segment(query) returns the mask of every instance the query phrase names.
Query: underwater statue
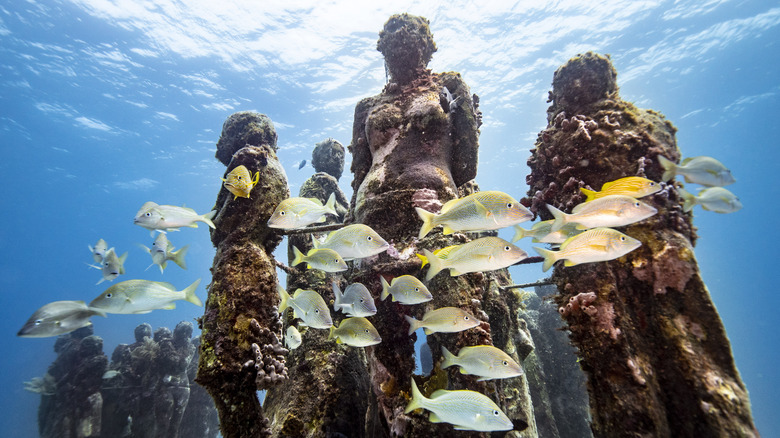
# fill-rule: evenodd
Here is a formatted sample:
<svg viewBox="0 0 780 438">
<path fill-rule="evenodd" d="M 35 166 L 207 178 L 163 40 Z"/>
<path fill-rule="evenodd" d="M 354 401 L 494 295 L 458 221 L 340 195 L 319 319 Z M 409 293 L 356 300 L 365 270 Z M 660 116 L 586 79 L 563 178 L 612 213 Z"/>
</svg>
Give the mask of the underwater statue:
<svg viewBox="0 0 780 438">
<path fill-rule="evenodd" d="M 625 234 L 641 242 L 641 246 L 616 260 L 572 266 L 556 265 L 552 278 L 558 290 L 555 300 L 568 326 L 572 343 L 579 349 L 580 365 L 587 375 L 592 431 L 595 437 L 620 436 L 686 436 L 695 437 L 758 436 L 752 420 L 747 392 L 735 366 L 726 332 L 700 275 L 693 249 L 696 237 L 691 215 L 683 210 L 679 183 L 671 183 L 642 200 L 658 210 L 656 215 L 622 228 Z M 676 162 L 681 156 L 676 144 L 674 126 L 657 112 L 637 108 L 619 97 L 615 71 L 609 58 L 589 52 L 571 59 L 554 73 L 547 126 L 539 135 L 528 163 L 531 169 L 527 205 L 544 219 L 553 219 L 545 203 L 567 213 L 586 199 L 583 193 L 601 189 L 603 184 L 626 177 L 642 177 L 660 183 L 664 169 L 659 163 L 660 155 Z"/>
</svg>

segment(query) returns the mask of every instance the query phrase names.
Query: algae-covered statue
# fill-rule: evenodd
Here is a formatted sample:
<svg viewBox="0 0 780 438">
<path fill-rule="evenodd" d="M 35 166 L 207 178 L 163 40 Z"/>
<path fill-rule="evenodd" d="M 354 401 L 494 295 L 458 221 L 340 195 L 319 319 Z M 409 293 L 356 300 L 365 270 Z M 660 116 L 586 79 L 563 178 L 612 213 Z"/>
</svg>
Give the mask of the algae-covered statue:
<svg viewBox="0 0 780 438">
<path fill-rule="evenodd" d="M 643 198 L 659 211 L 655 216 L 624 228 L 627 235 L 641 241 L 641 247 L 621 258 L 608 262 L 556 268 L 552 278 L 560 293 L 554 297 L 581 358 L 580 364 L 587 376 L 594 436 L 758 436 L 751 417 L 748 395 L 736 369 L 724 329 L 700 275 L 692 247 L 696 238 L 690 215 L 682 210 L 677 184 L 670 184 L 654 195 Z M 680 157 L 672 124 L 656 111 L 639 109 L 619 98 L 615 71 L 608 57 L 587 53 L 571 59 L 554 73 L 547 127 L 539 135 L 530 159 L 528 205 L 544 219 L 552 218 L 545 204 L 567 211 L 586 199 L 579 188 L 598 190 L 604 183 L 635 175 L 661 182 L 663 170 L 657 159 L 661 156 L 677 161 Z"/>
</svg>

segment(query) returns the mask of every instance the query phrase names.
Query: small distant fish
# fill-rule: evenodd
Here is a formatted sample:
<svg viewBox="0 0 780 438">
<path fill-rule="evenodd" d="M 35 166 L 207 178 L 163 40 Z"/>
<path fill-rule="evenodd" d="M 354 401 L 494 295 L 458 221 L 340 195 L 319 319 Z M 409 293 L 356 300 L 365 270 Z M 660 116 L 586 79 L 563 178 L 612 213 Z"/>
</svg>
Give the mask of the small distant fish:
<svg viewBox="0 0 780 438">
<path fill-rule="evenodd" d="M 683 210 L 686 212 L 690 211 L 695 205 L 701 205 L 704 210 L 711 211 L 718 213 L 732 213 L 742 209 L 743 206 L 739 199 L 730 191 L 721 187 L 712 187 L 701 190 L 696 196 L 680 188 L 679 192 L 684 201 Z"/>
<path fill-rule="evenodd" d="M 48 337 L 62 335 L 86 326 L 90 324 L 90 318 L 95 315 L 106 317 L 106 313 L 100 309 L 91 308 L 83 301 L 57 301 L 47 304 L 36 310 L 19 331 L 16 336 L 25 337 Z"/>
<path fill-rule="evenodd" d="M 292 297 L 278 284 L 277 289 L 281 297 L 281 301 L 279 307 L 279 313 L 290 307 L 294 310 L 294 317 L 302 319 L 302 324 L 313 328 L 324 329 L 330 328 L 333 324 L 329 310 L 323 298 L 316 292 L 312 290 L 307 290 L 297 289 Z"/>
<path fill-rule="evenodd" d="M 590 201 L 611 195 L 623 195 L 632 197 L 637 199 L 646 196 L 656 193 L 661 190 L 661 184 L 646 178 L 633 176 L 621 178 L 617 180 L 605 183 L 602 186 L 601 191 L 596 191 L 580 188 L 581 192 L 586 195 L 586 202 Z"/>
<path fill-rule="evenodd" d="M 493 346 L 486 345 L 462 347 L 459 351 L 456 357 L 443 346 L 441 346 L 444 359 L 441 365 L 442 370 L 452 366 L 460 366 L 461 373 L 481 376 L 477 381 L 508 378 L 519 376 L 523 374 L 522 369 L 519 364 L 503 351 Z"/>
<path fill-rule="evenodd" d="M 572 237 L 562 244 L 559 251 L 554 251 L 537 247 L 533 248 L 544 258 L 543 271 L 547 271 L 557 260 L 566 260 L 564 266 L 573 266 L 579 264 L 612 260 L 622 256 L 641 246 L 640 241 L 611 228 L 595 228 Z"/>
<path fill-rule="evenodd" d="M 338 327 L 331 326 L 328 339 L 336 339 L 336 343 L 343 343 L 355 347 L 364 347 L 381 343 L 381 338 L 375 327 L 364 317 L 351 317 L 343 320 Z"/>
<path fill-rule="evenodd" d="M 94 247 L 87 245 L 92 255 L 95 262 L 101 264 L 108 250 L 107 244 L 105 240 L 101 238 L 97 242 Z"/>
<path fill-rule="evenodd" d="M 445 112 L 452 112 L 456 110 L 458 106 L 461 101 L 461 96 L 453 97 L 453 96 L 447 87 L 443 87 L 439 95 L 444 99 L 442 105 L 443 109 L 445 109 Z"/>
<path fill-rule="evenodd" d="M 349 316 L 354 317 L 361 317 L 372 316 L 376 314 L 377 310 L 375 306 L 374 300 L 366 286 L 360 283 L 354 283 L 349 285 L 342 294 L 337 282 L 333 281 L 332 286 L 335 298 L 334 303 L 334 310 L 340 310 Z"/>
<path fill-rule="evenodd" d="M 228 173 L 225 178 L 223 178 L 225 188 L 234 195 L 234 200 L 239 197 L 250 198 L 250 193 L 251 191 L 259 181 L 259 172 L 255 172 L 254 178 L 250 171 L 243 165 L 239 165 Z"/>
<path fill-rule="evenodd" d="M 102 379 L 107 380 L 113 379 L 115 377 L 121 374 L 120 371 L 116 370 L 108 370 L 103 374 Z"/>
<path fill-rule="evenodd" d="M 285 340 L 286 347 L 293 350 L 299 347 L 302 343 L 302 337 L 300 333 L 295 326 L 289 326 L 286 331 Z"/>
<path fill-rule="evenodd" d="M 678 165 L 663 156 L 658 156 L 659 163 L 664 169 L 662 180 L 667 181 L 673 178 L 677 175 L 683 175 L 686 182 L 699 184 L 710 187 L 717 186 L 721 187 L 737 182 L 729 170 L 720 162 L 714 158 L 707 156 L 699 156 L 686 158 Z"/>
<path fill-rule="evenodd" d="M 310 198 L 294 197 L 283 200 L 277 207 L 268 221 L 268 226 L 273 228 L 290 229 L 302 228 L 314 223 L 320 223 L 326 220 L 325 215 L 329 214 L 334 216 L 338 216 L 335 207 L 335 194 L 332 192 L 325 205 L 315 198 Z"/>
<path fill-rule="evenodd" d="M 125 274 L 124 263 L 128 254 L 126 251 L 121 257 L 118 258 L 113 248 L 110 248 L 107 252 L 102 262 L 100 267 L 103 277 L 97 284 L 100 284 L 105 281 L 112 281 L 120 275 Z"/>
<path fill-rule="evenodd" d="M 418 236 L 421 239 L 437 226 L 443 226 L 443 234 L 450 234 L 459 231 L 478 231 L 493 230 L 515 225 L 531 219 L 534 215 L 521 204 L 508 194 L 498 191 L 482 191 L 460 198 L 451 200 L 444 204 L 439 215 L 417 207 L 415 209 L 423 223 Z"/>
<path fill-rule="evenodd" d="M 656 214 L 658 209 L 630 196 L 618 195 L 610 195 L 588 202 L 582 203 L 574 207 L 571 214 L 567 214 L 548 204 L 548 209 L 555 219 L 550 231 L 557 231 L 570 222 L 577 224 L 576 228 L 581 230 L 599 227 L 618 227 L 628 225 L 643 220 Z"/>
<path fill-rule="evenodd" d="M 577 224 L 575 223 L 564 225 L 560 230 L 553 232 L 551 230 L 554 220 L 549 220 L 536 223 L 530 230 L 523 229 L 519 224 L 514 227 L 515 233 L 512 242 L 515 242 L 525 237 L 532 237 L 532 242 L 541 243 L 545 243 L 558 244 L 563 243 L 566 239 L 582 232 L 582 230 L 576 230 Z"/>
<path fill-rule="evenodd" d="M 337 252 L 331 249 L 323 248 L 313 248 L 305 255 L 293 245 L 294 255 L 294 259 L 291 265 L 295 266 L 301 263 L 306 263 L 308 269 L 318 269 L 327 272 L 340 272 L 349 269 L 347 265 Z"/>
<path fill-rule="evenodd" d="M 340 229 L 330 232 L 324 241 L 320 242 L 312 236 L 314 248 L 328 248 L 338 252 L 341 257 L 346 261 L 368 257 L 378 254 L 385 251 L 389 248 L 389 244 L 370 227 L 363 224 L 352 224 Z"/>
<path fill-rule="evenodd" d="M 432 278 L 443 269 L 450 269 L 450 276 L 458 276 L 466 273 L 496 270 L 507 267 L 527 257 L 526 252 L 512 244 L 498 237 L 484 237 L 458 246 L 447 253 L 446 259 L 427 250 L 423 251 L 430 266 L 426 276 L 426 282 Z"/>
<path fill-rule="evenodd" d="M 392 294 L 392 301 L 396 301 L 402 304 L 409 305 L 417 304 L 429 301 L 433 299 L 432 295 L 425 285 L 418 279 L 411 275 L 404 275 L 393 278 L 392 282 L 388 284 L 384 277 L 380 275 L 380 279 L 382 286 L 382 291 L 380 297 L 383 301 Z"/>
<path fill-rule="evenodd" d="M 405 318 L 410 325 L 409 332 L 410 335 L 420 328 L 423 328 L 426 335 L 434 333 L 450 333 L 463 331 L 477 326 L 481 323 L 468 312 L 456 307 L 442 307 L 425 313 L 422 320 L 418 320 L 405 314 Z"/>
<path fill-rule="evenodd" d="M 298 166 L 298 170 L 299 170 L 306 166 L 307 160 L 306 161 L 305 159 L 301 161 Z"/>
<path fill-rule="evenodd" d="M 139 245 L 151 255 L 153 263 L 159 266 L 161 273 L 164 273 L 164 270 L 167 266 L 167 261 L 172 261 L 178 265 L 183 269 L 187 270 L 185 259 L 189 246 L 187 245 L 178 250 L 174 251 L 174 247 L 163 233 L 159 233 L 152 245 L 151 249 L 143 245 Z"/>
<path fill-rule="evenodd" d="M 201 280 L 199 279 L 180 292 L 171 283 L 142 280 L 130 280 L 124 281 L 110 287 L 90 303 L 90 307 L 109 313 L 120 314 L 143 314 L 159 309 L 174 309 L 176 300 L 185 300 L 198 306 L 203 306 L 202 301 L 194 294 Z"/>
<path fill-rule="evenodd" d="M 212 228 L 216 228 L 211 219 L 216 215 L 216 210 L 199 216 L 193 209 L 169 205 L 159 205 L 151 201 L 145 203 L 139 210 L 134 219 L 135 224 L 150 230 L 152 236 L 154 231 L 172 231 L 177 230 L 181 227 L 186 227 L 197 228 L 197 222 L 203 222 Z"/>
<path fill-rule="evenodd" d="M 413 378 L 411 385 L 412 399 L 404 410 L 406 414 L 420 408 L 430 411 L 429 421 L 433 423 L 445 422 L 453 425 L 455 430 L 467 430 L 487 432 L 494 431 L 505 431 L 513 429 L 513 423 L 493 401 L 486 396 L 475 391 L 465 390 L 457 390 L 453 391 L 441 389 L 432 393 L 430 398 L 423 397 Z"/>
</svg>

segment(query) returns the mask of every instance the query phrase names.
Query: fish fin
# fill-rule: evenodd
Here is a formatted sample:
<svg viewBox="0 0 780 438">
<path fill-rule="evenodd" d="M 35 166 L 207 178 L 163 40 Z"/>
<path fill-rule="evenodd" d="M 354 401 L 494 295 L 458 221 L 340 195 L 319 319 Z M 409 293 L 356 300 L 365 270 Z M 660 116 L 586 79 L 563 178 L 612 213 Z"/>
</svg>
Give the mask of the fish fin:
<svg viewBox="0 0 780 438">
<path fill-rule="evenodd" d="M 380 275 L 380 281 L 382 288 L 382 290 L 380 295 L 380 299 L 383 301 L 390 295 L 389 292 L 390 284 L 385 280 L 384 276 Z"/>
<path fill-rule="evenodd" d="M 290 298 L 289 294 L 286 291 L 280 284 L 277 284 L 277 290 L 279 294 L 281 300 L 279 305 L 278 310 L 281 313 L 289 307 L 288 302 Z"/>
<path fill-rule="evenodd" d="M 512 240 L 513 243 L 518 241 L 525 237 L 526 235 L 526 230 L 518 225 L 515 225 L 514 228 L 515 232 L 514 236 Z"/>
<path fill-rule="evenodd" d="M 413 377 L 411 380 L 411 389 L 412 399 L 406 407 L 404 413 L 407 414 L 417 409 L 423 408 L 423 404 L 426 399 L 419 390 Z"/>
<path fill-rule="evenodd" d="M 212 220 L 215 216 L 217 212 L 216 210 L 213 210 L 209 212 L 200 216 L 199 220 L 205 223 L 211 228 L 215 229 L 216 227 Z M 198 225 L 194 224 L 193 224 L 196 229 Z"/>
<path fill-rule="evenodd" d="M 95 284 L 98 285 L 104 282 L 105 280 L 106 282 L 105 278 L 102 278 Z"/>
<path fill-rule="evenodd" d="M 338 214 L 335 209 L 335 192 L 332 192 L 324 206 L 326 212 L 331 214 L 334 216 L 338 216 Z"/>
<path fill-rule="evenodd" d="M 438 417 L 435 413 L 431 412 L 429 416 L 429 421 L 432 423 L 439 423 L 444 422 L 443 420 Z"/>
<path fill-rule="evenodd" d="M 137 246 L 146 251 L 146 252 L 151 254 L 151 249 L 147 247 L 146 246 L 141 244 L 137 244 Z"/>
<path fill-rule="evenodd" d="M 586 197 L 586 202 L 592 201 L 596 197 L 597 193 L 596 191 L 586 189 L 581 187 L 580 190 Z M 602 188 L 603 191 L 606 187 L 606 183 Z"/>
<path fill-rule="evenodd" d="M 550 269 L 557 259 L 557 252 L 542 248 L 537 247 L 533 247 L 536 252 L 541 256 L 544 257 L 543 270 L 545 272 Z"/>
<path fill-rule="evenodd" d="M 139 311 L 131 312 L 134 314 L 145 314 L 150 313 L 153 311 L 151 310 L 143 310 Z"/>
<path fill-rule="evenodd" d="M 189 248 L 189 245 L 185 245 L 185 246 L 176 251 L 171 253 L 173 257 L 169 258 L 171 260 L 183 269 L 187 269 L 185 258 Z"/>
<path fill-rule="evenodd" d="M 335 338 L 336 338 L 337 341 L 335 342 L 339 343 L 339 339 L 334 333 L 336 328 L 335 325 L 334 325 L 329 328 L 329 333 L 327 339 L 327 340 L 331 340 Z"/>
<path fill-rule="evenodd" d="M 415 206 L 415 210 L 419 217 L 423 222 L 423 224 L 418 235 L 418 239 L 422 239 L 424 237 L 435 227 L 434 220 L 437 215 L 421 208 Z"/>
<path fill-rule="evenodd" d="M 450 268 L 450 276 L 453 277 L 463 275 L 463 272 L 461 272 L 458 270 L 454 268 Z"/>
<path fill-rule="evenodd" d="M 443 357 L 444 358 L 441 364 L 441 369 L 445 369 L 451 366 L 456 365 L 456 357 L 443 346 L 441 346 L 441 349 Z"/>
<path fill-rule="evenodd" d="M 167 264 L 164 260 L 160 265 L 158 265 L 162 275 L 163 273 L 164 275 L 164 270 L 167 266 Z"/>
<path fill-rule="evenodd" d="M 445 235 L 449 235 L 454 233 L 456 230 L 447 225 L 443 225 L 443 229 L 442 233 Z"/>
<path fill-rule="evenodd" d="M 442 261 L 428 250 L 424 248 L 423 252 L 428 261 L 430 265 L 428 270 L 426 274 L 426 281 L 430 280 L 444 268 Z"/>
<path fill-rule="evenodd" d="M 681 188 L 678 191 L 680 195 L 684 200 L 683 209 L 684 212 L 688 212 L 693 209 L 696 204 L 696 199 L 694 195 Z"/>
<path fill-rule="evenodd" d="M 426 327 L 424 327 L 423 330 L 426 336 L 435 333 L 433 330 Z"/>
<path fill-rule="evenodd" d="M 120 274 L 125 274 L 124 263 L 126 261 L 128 254 L 128 252 L 126 252 L 121 256 L 119 258 L 119 264 L 120 268 L 119 270 Z"/>
<path fill-rule="evenodd" d="M 554 216 L 554 221 L 551 227 L 551 233 L 560 230 L 567 222 L 567 214 L 558 209 L 551 205 L 547 204 L 548 211 Z"/>
<path fill-rule="evenodd" d="M 567 258 L 564 262 L 564 266 L 567 267 L 574 266 L 580 263 L 574 262 L 568 259 Z"/>
<path fill-rule="evenodd" d="M 428 262 L 428 260 L 426 256 L 419 254 L 415 254 L 422 262 L 421 268 L 425 266 Z"/>
<path fill-rule="evenodd" d="M 476 380 L 479 381 L 484 381 L 491 380 L 491 378 L 489 377 L 482 377 Z M 465 373 L 462 368 L 461 371 L 461 372 L 465 374 Z"/>
<path fill-rule="evenodd" d="M 195 295 L 195 291 L 200 283 L 201 279 L 198 279 L 185 289 L 183 290 L 184 294 L 184 299 L 198 306 L 203 306 L 203 304 L 199 298 Z"/>
<path fill-rule="evenodd" d="M 93 268 L 100 270 L 103 269 L 99 266 L 97 266 L 93 264 L 90 264 L 85 262 L 85 263 L 88 267 Z"/>
<path fill-rule="evenodd" d="M 675 163 L 663 156 L 659 155 L 657 160 L 664 170 L 661 180 L 665 182 L 675 177 L 676 173 L 677 166 Z M 685 164 L 688 159 L 682 162 Z"/>
<path fill-rule="evenodd" d="M 335 281 L 336 280 L 332 281 L 332 290 L 334 294 L 334 311 L 336 311 L 343 306 L 341 300 L 343 297 L 343 295 L 339 287 L 337 282 Z"/>
<path fill-rule="evenodd" d="M 314 236 L 314 233 L 311 233 L 312 243 L 314 249 L 320 248 L 319 247 L 320 243 L 318 239 Z"/>
<path fill-rule="evenodd" d="M 483 216 L 486 218 L 488 218 L 492 215 L 490 211 L 480 202 L 476 199 L 474 199 L 474 204 L 476 208 L 478 215 Z"/>
<path fill-rule="evenodd" d="M 290 265 L 295 266 L 305 261 L 304 260 L 305 255 L 295 246 L 293 246 L 294 255 L 294 259 L 292 263 Z"/>
<path fill-rule="evenodd" d="M 172 310 L 176 308 L 176 304 L 174 303 L 172 303 L 163 307 L 161 307 L 161 309 L 170 310 Z"/>
<path fill-rule="evenodd" d="M 403 316 L 410 325 L 409 331 L 408 334 L 410 335 L 414 333 L 421 325 L 421 321 L 417 320 L 414 318 L 410 316 L 406 315 Z"/>
</svg>

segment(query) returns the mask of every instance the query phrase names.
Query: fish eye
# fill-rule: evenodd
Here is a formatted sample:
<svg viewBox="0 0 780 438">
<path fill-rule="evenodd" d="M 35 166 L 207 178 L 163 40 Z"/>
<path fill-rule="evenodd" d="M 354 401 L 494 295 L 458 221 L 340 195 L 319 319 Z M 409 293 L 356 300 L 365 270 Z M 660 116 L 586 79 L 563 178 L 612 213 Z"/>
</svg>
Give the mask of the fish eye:
<svg viewBox="0 0 780 438">
<path fill-rule="evenodd" d="M 365 329 L 365 332 L 368 333 L 369 333 L 369 329 Z"/>
<path fill-rule="evenodd" d="M 510 246 L 505 246 L 504 249 L 505 251 L 509 251 L 511 250 Z"/>
<path fill-rule="evenodd" d="M 107 293 L 106 296 L 106 298 L 110 298 L 112 297 L 112 293 Z"/>
<path fill-rule="evenodd" d="M 286 215 L 285 214 L 285 211 L 281 211 L 278 213 L 282 216 Z"/>
<path fill-rule="evenodd" d="M 360 302 L 363 303 L 366 301 L 362 298 L 360 298 Z"/>
<path fill-rule="evenodd" d="M 320 310 L 319 309 L 315 309 L 315 313 L 318 314 L 320 313 Z"/>
<path fill-rule="evenodd" d="M 419 287 L 415 287 L 414 290 L 415 292 L 419 292 L 420 288 L 419 290 Z"/>
<path fill-rule="evenodd" d="M 513 205 L 512 203 L 507 203 L 507 208 L 510 209 L 514 206 Z"/>
<path fill-rule="evenodd" d="M 622 242 L 626 241 L 626 240 L 625 236 L 621 236 L 620 239 Z"/>
<path fill-rule="evenodd" d="M 237 178 L 239 181 L 243 178 L 241 176 L 237 176 Z"/>
<path fill-rule="evenodd" d="M 464 320 L 467 321 L 470 319 L 469 316 L 464 316 Z"/>
<path fill-rule="evenodd" d="M 145 213 L 146 218 L 147 217 L 151 217 L 151 213 L 150 212 L 146 212 L 148 213 Z"/>
<path fill-rule="evenodd" d="M 367 240 L 370 241 L 374 240 L 373 239 L 373 237 L 371 236 L 367 236 Z"/>
<path fill-rule="evenodd" d="M 493 415 L 497 417 L 500 415 L 499 411 L 497 410 L 493 410 Z"/>
<path fill-rule="evenodd" d="M 508 361 L 505 360 L 502 362 L 504 366 L 508 366 Z"/>
<path fill-rule="evenodd" d="M 42 319 L 38 319 L 34 321 L 34 324 L 37 326 L 41 324 L 42 324 L 43 320 Z"/>
<path fill-rule="evenodd" d="M 656 183 L 654 182 L 650 182 L 649 185 L 650 187 L 654 187 Z"/>
<path fill-rule="evenodd" d="M 640 202 L 636 202 L 634 205 L 637 207 L 641 206 L 640 205 Z"/>
</svg>

